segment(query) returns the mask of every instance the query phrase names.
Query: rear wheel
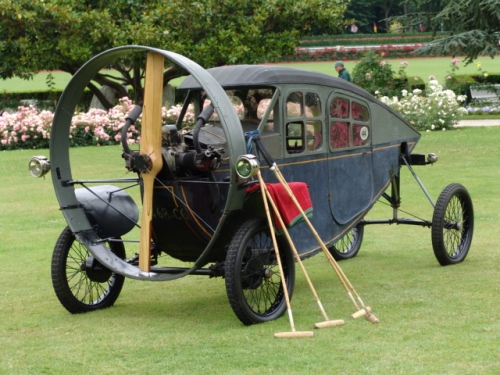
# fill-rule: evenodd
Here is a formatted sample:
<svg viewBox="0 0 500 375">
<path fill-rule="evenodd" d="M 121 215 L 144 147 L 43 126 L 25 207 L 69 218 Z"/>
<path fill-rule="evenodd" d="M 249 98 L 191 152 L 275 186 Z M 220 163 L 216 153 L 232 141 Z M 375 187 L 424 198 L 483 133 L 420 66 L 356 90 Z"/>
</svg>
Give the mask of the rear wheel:
<svg viewBox="0 0 500 375">
<path fill-rule="evenodd" d="M 330 253 L 331 253 L 335 260 L 339 261 L 355 257 L 360 249 L 363 238 L 364 232 L 364 226 L 362 223 L 358 223 L 356 226 L 351 229 L 342 237 L 329 248 Z"/>
<path fill-rule="evenodd" d="M 56 294 L 62 305 L 71 313 L 83 313 L 112 306 L 120 294 L 124 281 L 124 276 L 115 273 L 106 268 L 92 256 L 84 245 L 77 241 L 70 228 L 66 227 L 62 232 L 56 244 L 52 258 L 52 265 L 51 269 L 53 286 Z M 109 242 L 107 245 L 113 253 L 122 259 L 125 259 L 125 249 L 122 242 Z"/>
<path fill-rule="evenodd" d="M 461 262 L 465 259 L 469 250 L 472 239 L 474 224 L 474 217 L 472 200 L 466 188 L 459 184 L 450 184 L 441 193 L 436 203 L 432 223 L 432 244 L 435 255 L 439 263 L 444 266 Z"/>
<path fill-rule="evenodd" d="M 278 244 L 284 275 L 280 272 L 266 219 L 255 218 L 249 220 L 238 230 L 230 243 L 225 263 L 225 282 L 229 302 L 235 314 L 243 324 L 248 325 L 274 320 L 282 315 L 286 310 L 286 303 L 283 290 L 283 277 L 286 281 L 286 286 L 291 299 L 295 278 L 295 271 L 293 254 L 282 238 L 278 237 Z"/>
</svg>

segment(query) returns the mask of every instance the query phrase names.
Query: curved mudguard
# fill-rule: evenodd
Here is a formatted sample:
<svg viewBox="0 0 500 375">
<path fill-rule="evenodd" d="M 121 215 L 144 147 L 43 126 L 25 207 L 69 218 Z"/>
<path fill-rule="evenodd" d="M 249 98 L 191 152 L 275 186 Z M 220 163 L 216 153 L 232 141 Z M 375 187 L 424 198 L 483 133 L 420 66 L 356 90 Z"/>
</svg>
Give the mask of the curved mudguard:
<svg viewBox="0 0 500 375">
<path fill-rule="evenodd" d="M 96 187 L 75 189 L 76 199 L 82 207 L 88 219 L 96 233 L 102 238 L 117 238 L 129 232 L 137 223 L 139 216 L 138 208 L 131 196 L 122 189 L 111 185 L 101 185 Z"/>
<path fill-rule="evenodd" d="M 192 75 L 204 89 L 219 114 L 228 149 L 228 154 L 238 156 L 246 153 L 246 144 L 243 132 L 239 124 L 239 119 L 230 100 L 216 80 L 203 68 L 191 60 L 176 53 L 146 46 L 124 46 L 108 50 L 94 57 L 81 67 L 72 78 L 61 96 L 55 111 L 51 134 L 50 153 L 52 179 L 57 198 L 67 223 L 77 238 L 92 254 L 95 258 L 109 269 L 125 276 L 140 280 L 163 281 L 176 279 L 191 273 L 206 264 L 210 253 L 227 219 L 232 213 L 241 209 L 244 202 L 245 191 L 238 189 L 237 176 L 234 170 L 234 163 L 235 157 L 229 158 L 230 181 L 226 203 L 219 222 L 208 244 L 193 266 L 182 273 L 170 274 L 155 272 L 144 272 L 134 265 L 125 262 L 110 251 L 100 237 L 94 230 L 82 206 L 76 198 L 69 158 L 69 135 L 72 117 L 79 99 L 88 84 L 99 70 L 110 66 L 119 58 L 124 55 L 137 52 L 147 53 L 152 52 L 160 54 Z M 105 230 L 112 228 L 104 225 Z"/>
</svg>

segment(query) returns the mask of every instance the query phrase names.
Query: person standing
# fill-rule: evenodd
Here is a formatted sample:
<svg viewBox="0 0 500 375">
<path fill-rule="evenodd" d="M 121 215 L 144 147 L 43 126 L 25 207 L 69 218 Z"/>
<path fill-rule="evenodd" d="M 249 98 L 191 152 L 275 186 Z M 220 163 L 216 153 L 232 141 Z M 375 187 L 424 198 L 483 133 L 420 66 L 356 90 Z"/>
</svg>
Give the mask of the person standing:
<svg viewBox="0 0 500 375">
<path fill-rule="evenodd" d="M 345 68 L 343 62 L 339 61 L 336 61 L 334 65 L 335 69 L 338 73 L 339 74 L 338 77 L 345 80 L 350 82 L 351 80 L 350 74 L 349 73 Z"/>
</svg>

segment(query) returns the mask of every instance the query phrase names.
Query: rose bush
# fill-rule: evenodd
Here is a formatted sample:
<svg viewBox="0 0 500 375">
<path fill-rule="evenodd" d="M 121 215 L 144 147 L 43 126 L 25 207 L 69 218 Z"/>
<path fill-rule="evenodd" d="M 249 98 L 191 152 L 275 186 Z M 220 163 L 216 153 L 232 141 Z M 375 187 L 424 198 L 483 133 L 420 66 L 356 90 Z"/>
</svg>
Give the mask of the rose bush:
<svg viewBox="0 0 500 375">
<path fill-rule="evenodd" d="M 422 131 L 441 130 L 451 129 L 458 121 L 461 115 L 467 114 L 467 110 L 462 106 L 462 102 L 467 98 L 461 95 L 457 95 L 451 90 L 444 90 L 437 80 L 431 79 L 426 88 L 425 96 L 423 91 L 419 89 L 415 89 L 410 93 L 406 90 L 402 90 L 402 94 L 401 98 L 394 96 L 391 98 L 379 95 L 380 100 L 388 105 L 397 111 L 409 122 L 417 129 Z"/>
<path fill-rule="evenodd" d="M 18 111 L 14 113 L 3 112 L 0 116 L 0 150 L 25 149 L 37 149 L 49 147 L 50 136 L 54 114 L 45 110 L 39 111 L 32 105 L 28 107 L 22 106 L 18 107 Z M 91 109 L 87 112 L 76 113 L 73 117 L 70 128 L 70 146 L 109 145 L 121 143 L 121 131 L 127 115 L 134 106 L 129 98 L 121 98 L 117 106 L 113 107 L 107 112 L 100 109 Z M 181 110 L 181 105 L 176 105 L 169 109 L 162 107 L 162 120 L 164 124 L 171 124 L 176 122 Z M 129 144 L 140 142 L 140 135 L 141 117 L 139 117 L 135 124 L 128 129 L 127 140 Z M 191 105 L 183 121 L 183 127 L 194 125 L 194 111 Z"/>
</svg>

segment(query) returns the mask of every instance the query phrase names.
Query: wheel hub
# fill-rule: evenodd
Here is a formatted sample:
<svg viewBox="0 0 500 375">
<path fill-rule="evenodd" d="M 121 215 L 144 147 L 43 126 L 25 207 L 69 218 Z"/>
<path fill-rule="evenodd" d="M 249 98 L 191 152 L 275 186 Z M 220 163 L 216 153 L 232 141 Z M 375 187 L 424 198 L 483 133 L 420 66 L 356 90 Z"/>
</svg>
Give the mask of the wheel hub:
<svg viewBox="0 0 500 375">
<path fill-rule="evenodd" d="M 270 278 L 274 275 L 274 271 L 268 268 L 267 267 L 264 271 L 264 277 L 266 278 Z"/>
<path fill-rule="evenodd" d="M 245 265 L 242 270 L 242 289 L 257 289 L 261 284 L 265 275 L 266 271 L 263 266 L 261 262 L 255 258 L 251 258 Z"/>
<path fill-rule="evenodd" d="M 447 229 L 452 229 L 460 231 L 463 229 L 463 222 L 461 221 L 457 221 L 459 222 L 451 222 L 445 223 L 444 228 Z"/>
<path fill-rule="evenodd" d="M 92 281 L 102 283 L 108 281 L 111 276 L 112 272 L 105 267 L 92 256 L 89 256 L 84 264 L 82 264 L 82 271 L 86 272 L 88 278 Z"/>
</svg>

